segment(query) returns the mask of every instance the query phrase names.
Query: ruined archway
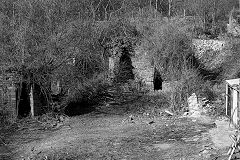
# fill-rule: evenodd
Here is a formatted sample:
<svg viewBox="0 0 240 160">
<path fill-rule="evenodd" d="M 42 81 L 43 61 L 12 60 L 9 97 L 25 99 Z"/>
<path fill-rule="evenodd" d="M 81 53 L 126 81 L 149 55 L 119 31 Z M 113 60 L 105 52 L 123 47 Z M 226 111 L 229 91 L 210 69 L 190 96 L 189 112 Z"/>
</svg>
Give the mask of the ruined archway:
<svg viewBox="0 0 240 160">
<path fill-rule="evenodd" d="M 116 73 L 114 78 L 114 82 L 126 83 L 129 80 L 134 80 L 134 76 L 133 69 L 134 67 L 132 65 L 131 54 L 130 54 L 128 49 L 127 48 L 123 48 L 118 63 L 117 61 L 118 65 L 116 66 L 118 66 L 117 70 L 115 70 Z"/>
<path fill-rule="evenodd" d="M 162 90 L 162 84 L 163 80 L 159 71 L 155 68 L 154 69 L 153 84 L 154 88 L 152 89 L 157 90 Z"/>
</svg>

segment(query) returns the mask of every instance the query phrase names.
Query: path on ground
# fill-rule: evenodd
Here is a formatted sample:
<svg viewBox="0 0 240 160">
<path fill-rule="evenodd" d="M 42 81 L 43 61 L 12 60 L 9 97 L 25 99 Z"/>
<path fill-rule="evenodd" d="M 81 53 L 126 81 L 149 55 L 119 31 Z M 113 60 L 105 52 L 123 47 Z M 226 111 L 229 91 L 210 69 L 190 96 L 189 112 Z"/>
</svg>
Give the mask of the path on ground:
<svg viewBox="0 0 240 160">
<path fill-rule="evenodd" d="M 205 159 L 226 159 L 221 152 L 220 154 L 217 148 L 215 148 L 208 131 L 215 126 L 207 122 L 194 121 L 188 118 L 170 117 L 164 116 L 155 118 L 147 116 L 133 115 L 131 120 L 128 115 L 113 115 L 92 113 L 86 115 L 78 116 L 70 118 L 59 128 L 53 131 L 47 131 L 31 130 L 31 127 L 14 135 L 10 138 L 16 140 L 11 142 L 10 146 L 14 146 L 14 155 L 13 159 L 60 159 L 61 156 L 70 159 L 90 160 L 103 159 L 147 159 L 145 160 L 152 159 L 164 159 L 191 159 L 196 160 Z"/>
</svg>

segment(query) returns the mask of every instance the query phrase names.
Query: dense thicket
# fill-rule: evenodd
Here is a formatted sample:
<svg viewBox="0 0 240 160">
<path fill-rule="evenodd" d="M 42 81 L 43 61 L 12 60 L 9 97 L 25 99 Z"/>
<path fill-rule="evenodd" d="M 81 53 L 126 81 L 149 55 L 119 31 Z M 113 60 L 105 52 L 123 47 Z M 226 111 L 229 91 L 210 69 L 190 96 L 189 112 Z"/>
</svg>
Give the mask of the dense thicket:
<svg viewBox="0 0 240 160">
<path fill-rule="evenodd" d="M 1 52 L 0 57 L 1 71 L 5 71 L 9 70 L 17 72 L 22 77 L 20 80 L 28 83 L 29 85 L 34 83 L 39 85 L 41 87 L 41 91 L 48 97 L 47 101 L 51 102 L 51 98 L 50 83 L 54 80 L 60 80 L 62 89 L 66 94 L 70 89 L 72 94 L 67 94 L 71 97 L 77 90 L 86 80 L 90 79 L 99 74 L 104 72 L 106 67 L 105 60 L 104 49 L 99 43 L 98 39 L 101 33 L 101 28 L 97 28 L 95 21 L 92 20 L 88 1 L 63 1 L 57 0 L 45 1 L 31 0 L 23 1 L 11 0 L 9 1 L 0 1 L 0 34 Z"/>
<path fill-rule="evenodd" d="M 147 45 L 146 49 L 151 51 L 154 58 L 156 67 L 160 70 L 165 79 L 180 80 L 186 75 L 191 78 L 189 72 L 198 77 L 199 73 L 193 69 L 191 62 L 192 62 L 193 53 L 191 49 L 191 37 L 188 29 L 192 27 L 192 24 L 187 24 L 181 20 L 182 15 L 198 17 L 204 24 L 206 30 L 208 23 L 211 27 L 223 21 L 226 21 L 230 10 L 238 5 L 235 0 L 162 0 L 128 0 L 126 1 L 118 0 L 27 0 L 23 1 L 15 0 L 0 0 L 0 63 L 1 71 L 12 70 L 25 77 L 22 81 L 27 81 L 29 84 L 34 82 L 40 85 L 42 90 L 46 94 L 50 94 L 49 80 L 54 79 L 61 80 L 62 89 L 69 94 L 65 102 L 74 101 L 90 101 L 95 98 L 98 102 L 98 93 L 104 93 L 105 83 L 106 59 L 109 55 L 108 51 L 112 52 L 111 48 L 119 48 L 117 52 L 121 52 L 124 45 L 129 45 L 126 43 L 119 45 L 118 40 L 126 40 L 134 45 L 141 37 L 141 45 Z M 165 16 L 175 20 L 179 23 L 163 20 Z M 184 83 L 181 88 L 186 88 Z M 185 78 L 183 83 L 187 82 Z"/>
</svg>

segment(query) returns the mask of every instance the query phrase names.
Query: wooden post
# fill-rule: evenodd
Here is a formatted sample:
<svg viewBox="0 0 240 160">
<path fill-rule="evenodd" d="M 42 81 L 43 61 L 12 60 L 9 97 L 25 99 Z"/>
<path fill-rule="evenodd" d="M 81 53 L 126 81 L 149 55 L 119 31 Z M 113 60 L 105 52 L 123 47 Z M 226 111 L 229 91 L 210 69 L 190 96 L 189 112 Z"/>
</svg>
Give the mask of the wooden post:
<svg viewBox="0 0 240 160">
<path fill-rule="evenodd" d="M 239 89 L 238 87 L 237 94 L 237 114 L 236 112 L 237 116 L 237 121 L 236 119 L 237 128 L 239 125 L 239 119 L 240 115 L 239 117 L 240 112 L 239 114 L 240 110 L 240 105 L 239 107 L 240 104 L 239 99 L 240 101 L 240 96 Z"/>
<path fill-rule="evenodd" d="M 232 109 L 231 113 L 233 124 L 235 124 L 235 120 L 237 105 L 236 100 L 237 96 L 236 98 L 236 92 L 233 88 L 232 91 L 232 96 L 231 94 L 232 102 Z"/>
<path fill-rule="evenodd" d="M 226 90 L 225 97 L 225 101 L 226 105 L 225 103 L 226 109 L 226 115 L 229 116 L 228 113 L 228 104 L 229 98 L 228 97 L 229 89 L 228 91 L 229 86 L 228 88 L 228 83 L 226 81 Z"/>
<path fill-rule="evenodd" d="M 232 116 L 233 123 L 236 127 L 238 124 L 238 103 L 239 97 L 238 99 L 239 92 L 238 94 L 237 88 L 234 87 L 233 92 L 233 97 L 232 95 L 233 101 Z"/>
<path fill-rule="evenodd" d="M 232 79 L 230 80 L 226 80 L 226 111 L 228 116 L 230 116 L 232 124 L 233 124 L 235 128 L 238 124 L 239 114 L 238 116 L 239 108 L 239 92 L 238 88 L 240 84 L 240 79 Z M 231 113 L 228 112 L 231 111 Z M 232 110 L 229 110 L 230 109 Z"/>
</svg>

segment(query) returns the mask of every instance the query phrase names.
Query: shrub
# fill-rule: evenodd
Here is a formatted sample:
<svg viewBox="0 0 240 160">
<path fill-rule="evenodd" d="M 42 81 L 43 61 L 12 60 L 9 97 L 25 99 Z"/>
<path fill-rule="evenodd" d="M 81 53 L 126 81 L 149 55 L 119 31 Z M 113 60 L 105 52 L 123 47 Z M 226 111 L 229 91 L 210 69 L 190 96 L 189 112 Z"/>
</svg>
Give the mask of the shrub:
<svg viewBox="0 0 240 160">
<path fill-rule="evenodd" d="M 107 99 L 104 99 L 108 96 L 108 92 L 107 91 L 110 85 L 106 80 L 106 78 L 104 74 L 97 74 L 90 79 L 86 79 L 82 82 L 79 82 L 69 88 L 68 94 L 64 101 L 65 106 L 64 104 L 63 106 L 67 114 L 72 115 L 81 114 L 85 112 L 85 110 L 91 110 L 91 109 L 94 105 L 98 105 L 102 103 Z"/>
<path fill-rule="evenodd" d="M 23 76 L 24 81 L 31 81 L 28 84 L 36 83 L 46 95 L 49 98 L 51 93 L 49 85 L 52 79 L 56 79 L 61 80 L 62 86 L 65 92 L 77 84 L 81 84 L 88 81 L 88 79 L 92 79 L 94 75 L 105 71 L 104 54 L 104 50 L 97 40 L 99 36 L 98 32 L 100 29 L 96 27 L 96 23 L 92 20 L 87 7 L 88 2 L 84 1 L 57 1 L 59 0 L 41 1 L 30 0 L 24 1 L 9 1 L 1 1 L 0 9 L 1 11 L 0 19 L 5 23 L 1 23 L 0 30 L 0 40 L 1 46 L 0 63 L 1 67 L 5 66 L 14 68 L 17 72 L 21 74 L 21 79 Z M 75 57 L 75 65 L 72 63 Z"/>
<path fill-rule="evenodd" d="M 160 29 L 157 29 L 155 37 L 155 42 L 157 50 L 158 51 L 153 54 L 154 63 L 155 67 L 161 72 L 164 79 L 167 80 L 176 80 L 181 79 L 182 73 L 184 71 L 193 67 L 194 53 L 192 49 L 191 44 L 192 43 L 191 39 L 182 28 L 178 28 L 174 23 L 169 22 L 164 24 L 163 24 Z"/>
<path fill-rule="evenodd" d="M 240 44 L 239 40 L 230 40 L 229 43 L 229 49 L 226 57 L 223 63 L 222 64 L 222 80 L 237 78 L 240 78 L 240 62 L 239 64 L 240 57 L 240 53 L 239 55 L 240 49 Z"/>
<path fill-rule="evenodd" d="M 211 87 L 204 78 L 202 74 L 202 66 L 198 59 L 195 57 L 194 52 L 192 48 L 192 40 L 184 26 L 178 27 L 176 22 L 170 22 L 163 23 L 160 28 L 155 28 L 157 31 L 155 35 L 154 35 L 156 51 L 153 55 L 154 63 L 155 67 L 159 70 L 162 75 L 163 79 L 170 82 L 173 89 L 170 95 L 171 101 L 170 101 L 172 109 L 176 111 L 183 111 L 187 105 L 187 99 L 193 92 L 200 96 L 201 95 L 211 97 L 212 92 Z"/>
</svg>

